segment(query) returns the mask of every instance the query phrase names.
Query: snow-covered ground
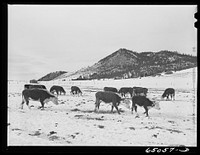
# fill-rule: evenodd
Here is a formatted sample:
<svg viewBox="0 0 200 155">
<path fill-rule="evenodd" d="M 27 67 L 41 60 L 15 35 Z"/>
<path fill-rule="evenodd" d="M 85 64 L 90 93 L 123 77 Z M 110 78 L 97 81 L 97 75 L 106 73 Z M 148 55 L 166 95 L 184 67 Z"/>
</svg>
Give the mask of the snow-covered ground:
<svg viewBox="0 0 200 155">
<path fill-rule="evenodd" d="M 23 89 L 25 82 L 13 81 L 8 81 L 8 146 L 35 145 L 33 146 L 46 145 L 51 146 L 60 145 L 69 146 L 73 145 L 80 146 L 128 146 L 175 146 L 179 145 L 192 146 L 197 146 L 197 68 L 193 68 L 177 72 L 173 74 L 156 77 L 146 77 L 139 79 L 107 80 L 78 81 L 58 80 L 47 82 L 41 82 L 49 90 L 52 85 L 61 85 L 66 91 L 66 95 L 58 96 L 60 105 L 55 105 L 51 102 L 45 105 L 45 110 L 38 109 L 40 103 L 36 101 L 30 101 L 31 110 L 25 104 L 23 110 L 19 109 L 22 99 L 21 93 Z M 106 86 L 112 86 L 118 88 L 126 86 L 132 87 L 135 86 L 141 86 L 149 89 L 147 97 L 151 99 L 157 99 L 160 103 L 161 110 L 151 109 L 149 111 L 150 118 L 145 117 L 143 107 L 138 107 L 139 118 L 135 118 L 135 114 L 131 114 L 130 109 L 124 104 L 118 105 L 122 115 L 119 115 L 114 108 L 114 113 L 110 113 L 111 108 L 110 104 L 101 103 L 99 113 L 94 113 L 95 93 Z M 176 90 L 175 100 L 171 101 L 161 100 L 161 96 L 164 90 L 172 86 Z M 83 96 L 73 96 L 69 94 L 71 85 L 79 86 L 83 92 Z"/>
</svg>

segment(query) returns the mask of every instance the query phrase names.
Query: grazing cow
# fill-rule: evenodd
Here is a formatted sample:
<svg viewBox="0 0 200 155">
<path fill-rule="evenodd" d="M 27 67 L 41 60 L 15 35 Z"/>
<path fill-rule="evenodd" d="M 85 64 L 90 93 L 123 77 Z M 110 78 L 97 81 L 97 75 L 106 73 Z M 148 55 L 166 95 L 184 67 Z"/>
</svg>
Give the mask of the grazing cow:
<svg viewBox="0 0 200 155">
<path fill-rule="evenodd" d="M 142 106 L 143 106 L 145 110 L 146 115 L 148 118 L 148 110 L 152 107 L 153 107 L 158 110 L 160 110 L 160 108 L 159 103 L 155 101 L 151 101 L 147 98 L 144 96 L 133 96 L 132 99 L 132 106 L 131 110 L 133 114 L 133 109 L 135 109 L 136 114 L 137 112 L 137 106 L 135 105 Z M 138 118 L 138 113 L 137 116 Z"/>
<path fill-rule="evenodd" d="M 30 80 L 30 83 L 38 83 L 38 81 L 34 79 Z"/>
<path fill-rule="evenodd" d="M 74 95 L 75 94 L 79 94 L 77 95 L 81 94 L 82 96 L 82 93 L 79 87 L 75 86 L 72 86 L 71 88 L 71 92 L 70 93 Z"/>
<path fill-rule="evenodd" d="M 175 100 L 175 90 L 172 88 L 167 88 L 162 95 L 162 99 L 163 98 L 167 97 L 168 100 L 170 95 L 171 97 L 171 101 L 173 97 L 173 100 Z"/>
<path fill-rule="evenodd" d="M 60 94 L 60 96 L 63 92 L 64 96 L 66 92 L 65 91 L 63 87 L 55 85 L 53 85 L 50 89 L 51 94 L 52 93 L 56 92 L 57 96 L 58 95 Z"/>
<path fill-rule="evenodd" d="M 123 88 L 119 88 L 121 89 L 117 92 L 120 93 L 122 97 L 125 97 L 125 94 L 129 93 L 131 96 L 132 97 L 133 92 L 133 88 L 129 87 L 121 87 Z"/>
<path fill-rule="evenodd" d="M 148 89 L 147 88 L 139 87 L 133 87 L 133 96 L 146 96 L 148 91 Z"/>
<path fill-rule="evenodd" d="M 23 105 L 25 101 L 30 110 L 29 104 L 29 100 L 31 99 L 35 101 L 40 101 L 42 106 L 41 105 L 41 109 L 44 109 L 44 104 L 50 101 L 51 101 L 55 104 L 58 105 L 58 98 L 48 91 L 44 89 L 32 88 L 34 89 L 24 89 L 22 92 L 22 98 L 21 109 L 23 109 Z"/>
<path fill-rule="evenodd" d="M 24 87 L 24 89 L 28 89 L 37 88 L 45 89 L 47 88 L 43 85 L 39 84 L 25 84 Z"/>
<path fill-rule="evenodd" d="M 96 100 L 95 104 L 95 108 L 94 112 L 95 111 L 99 110 L 100 102 L 102 101 L 106 103 L 110 103 L 112 102 L 111 112 L 113 112 L 113 108 L 115 107 L 119 115 L 120 113 L 118 109 L 118 106 L 123 99 L 117 94 L 113 92 L 107 91 L 100 91 L 95 94 Z"/>
<path fill-rule="evenodd" d="M 118 90 L 116 88 L 112 87 L 104 87 L 104 91 L 107 91 L 116 92 L 117 94 Z"/>
</svg>

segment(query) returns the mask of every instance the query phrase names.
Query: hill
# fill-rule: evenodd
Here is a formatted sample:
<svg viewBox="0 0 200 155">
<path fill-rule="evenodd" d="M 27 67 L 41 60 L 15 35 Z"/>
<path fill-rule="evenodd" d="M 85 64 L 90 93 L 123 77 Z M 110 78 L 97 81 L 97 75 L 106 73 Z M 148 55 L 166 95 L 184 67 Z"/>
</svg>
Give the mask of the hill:
<svg viewBox="0 0 200 155">
<path fill-rule="evenodd" d="M 139 53 L 129 50 L 122 48 L 102 59 L 93 65 L 89 67 L 81 69 L 71 74 L 69 74 L 65 76 L 65 74 L 62 75 L 62 78 L 74 78 L 79 80 L 90 79 L 113 78 L 131 78 L 147 76 L 154 76 L 160 73 L 166 72 L 170 74 L 171 73 L 181 70 L 196 67 L 197 65 L 197 57 L 176 52 L 170 51 L 164 50 L 166 51 L 152 52 L 143 52 Z"/>
<path fill-rule="evenodd" d="M 40 81 L 48 81 L 52 80 L 61 75 L 67 73 L 66 71 L 55 71 L 57 72 L 52 72 L 46 75 L 39 79 L 37 80 Z"/>
</svg>

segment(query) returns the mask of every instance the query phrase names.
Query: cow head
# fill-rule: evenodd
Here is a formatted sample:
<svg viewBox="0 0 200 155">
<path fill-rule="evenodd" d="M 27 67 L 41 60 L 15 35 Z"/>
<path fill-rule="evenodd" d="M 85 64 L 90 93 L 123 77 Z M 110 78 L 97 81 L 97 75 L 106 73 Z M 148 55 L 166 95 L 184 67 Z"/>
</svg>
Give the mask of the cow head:
<svg viewBox="0 0 200 155">
<path fill-rule="evenodd" d="M 153 107 L 158 110 L 160 110 L 160 106 L 158 101 L 153 101 L 153 103 L 152 107 Z"/>
<path fill-rule="evenodd" d="M 124 99 L 120 101 L 120 104 L 124 106 L 129 109 L 131 109 L 131 104 L 133 103 L 129 100 L 131 99 Z"/>
<path fill-rule="evenodd" d="M 51 97 L 50 100 L 51 101 L 55 104 L 58 105 L 58 98 L 56 97 Z"/>
<path fill-rule="evenodd" d="M 161 97 L 161 101 L 162 100 L 166 97 L 166 94 L 164 92 Z"/>
</svg>

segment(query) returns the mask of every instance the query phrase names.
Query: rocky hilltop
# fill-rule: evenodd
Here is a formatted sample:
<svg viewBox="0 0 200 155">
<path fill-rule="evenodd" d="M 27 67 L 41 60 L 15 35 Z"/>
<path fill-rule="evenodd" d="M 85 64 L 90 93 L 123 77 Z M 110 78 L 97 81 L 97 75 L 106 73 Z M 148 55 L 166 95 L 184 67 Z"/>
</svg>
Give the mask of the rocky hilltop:
<svg viewBox="0 0 200 155">
<path fill-rule="evenodd" d="M 197 66 L 197 57 L 176 52 L 170 51 L 164 50 L 166 51 L 152 52 L 143 52 L 139 53 L 129 50 L 122 48 L 102 59 L 98 61 L 98 62 L 91 66 L 77 71 L 72 74 L 67 76 L 68 77 L 72 76 L 79 80 L 82 79 L 90 79 L 113 78 L 131 78 L 147 76 L 154 76 L 160 73 L 164 72 L 169 73 L 173 71 L 177 71 L 185 69 L 192 68 Z M 64 76 L 61 77 L 64 78 Z"/>
</svg>

